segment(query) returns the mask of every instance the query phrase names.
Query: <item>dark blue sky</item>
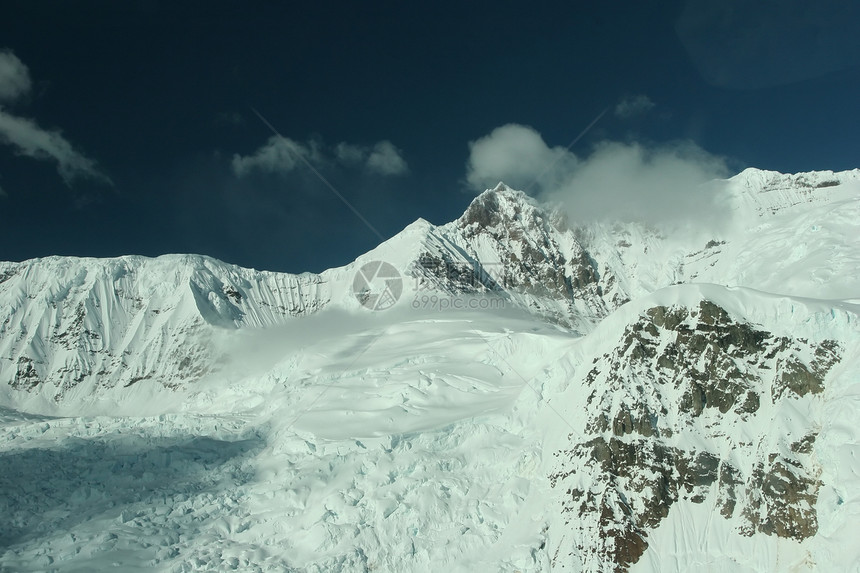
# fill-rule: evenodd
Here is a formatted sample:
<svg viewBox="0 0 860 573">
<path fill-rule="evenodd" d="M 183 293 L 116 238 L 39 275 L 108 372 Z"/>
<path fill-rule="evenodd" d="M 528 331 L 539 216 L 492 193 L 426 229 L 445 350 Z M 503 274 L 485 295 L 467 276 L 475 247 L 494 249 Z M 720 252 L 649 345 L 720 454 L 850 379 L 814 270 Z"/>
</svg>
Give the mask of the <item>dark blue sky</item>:
<svg viewBox="0 0 860 573">
<path fill-rule="evenodd" d="M 860 49 L 855 38 L 860 10 L 840 2 L 762 2 L 752 9 L 746 2 L 694 0 L 662 3 L 615 2 L 579 7 L 574 3 L 469 2 L 416 4 L 384 2 L 302 4 L 287 2 L 49 2 L 32 0 L 4 3 L 0 42 L 7 66 L 6 78 L 0 73 L 0 259 L 16 260 L 53 254 L 103 256 L 197 252 L 245 266 L 290 272 L 315 271 L 346 263 L 380 241 L 294 154 L 302 154 L 387 238 L 420 216 L 439 224 L 460 216 L 473 194 L 466 182 L 470 143 L 511 122 L 533 127 L 550 147 L 565 146 L 604 109 L 610 110 L 570 151 L 584 158 L 603 140 L 659 145 L 685 139 L 725 159 L 732 170 L 753 166 L 787 172 L 858 167 Z M 289 142 L 265 151 L 272 134 L 250 109 L 258 109 Z M 26 68 L 28 87 L 13 83 L 22 72 L 16 61 Z M 617 105 L 630 102 L 629 114 Z"/>
</svg>

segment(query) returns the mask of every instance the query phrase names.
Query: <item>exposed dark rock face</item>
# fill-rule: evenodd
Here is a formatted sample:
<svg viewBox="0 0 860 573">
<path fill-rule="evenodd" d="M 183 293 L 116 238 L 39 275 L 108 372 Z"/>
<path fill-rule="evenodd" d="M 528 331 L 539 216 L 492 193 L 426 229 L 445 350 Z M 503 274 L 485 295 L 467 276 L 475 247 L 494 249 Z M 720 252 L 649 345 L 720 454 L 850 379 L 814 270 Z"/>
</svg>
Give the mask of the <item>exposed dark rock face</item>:
<svg viewBox="0 0 860 573">
<path fill-rule="evenodd" d="M 613 437 L 607 439 L 598 437 L 559 454 L 594 472 L 596 478 L 588 491 L 572 488 L 566 491 L 569 497 L 562 510 L 577 515 L 599 515 L 594 533 L 597 544 L 590 550 L 598 556 L 598 561 L 619 572 L 624 571 L 639 559 L 647 548 L 647 531 L 658 526 L 661 520 L 667 517 L 672 504 L 682 497 L 699 504 L 704 500 L 708 490 L 721 476 L 721 460 L 707 452 L 690 453 L 666 445 L 658 441 L 639 438 L 629 442 Z M 568 476 L 562 473 L 550 477 L 553 486 Z"/>
<path fill-rule="evenodd" d="M 794 539 L 800 541 L 817 533 L 818 523 L 814 506 L 816 502 L 820 483 L 815 475 L 810 475 L 809 466 L 802 463 L 809 461 L 809 456 L 800 456 L 794 459 L 783 458 L 777 454 L 771 454 L 767 463 L 761 462 L 757 464 L 747 485 L 749 504 L 745 507 L 743 515 L 750 524 L 741 531 L 747 535 L 752 535 L 756 530 L 765 534 Z"/>
<path fill-rule="evenodd" d="M 419 289 L 437 289 L 454 294 L 484 294 L 493 292 L 501 294 L 504 290 L 504 285 L 497 282 L 496 278 L 478 261 L 472 261 L 466 262 L 455 260 L 448 254 L 435 255 L 429 252 L 424 252 L 419 257 L 416 263 L 410 271 L 411 275 L 418 281 L 417 285 Z"/>
<path fill-rule="evenodd" d="M 39 385 L 41 381 L 35 368 L 32 359 L 26 356 L 20 356 L 17 363 L 17 370 L 15 376 L 10 384 L 13 388 L 18 389 L 29 390 Z"/>
<path fill-rule="evenodd" d="M 563 219 L 552 217 L 535 205 L 522 193 L 499 187 L 493 191 L 484 193 L 474 200 L 458 223 L 464 238 L 471 239 L 483 234 L 490 236 L 497 245 L 500 257 L 496 270 L 497 280 L 505 286 L 527 294 L 569 300 L 575 296 L 575 291 L 598 281 L 594 263 L 580 245 L 575 255 L 568 260 L 563 253 L 564 249 L 559 243 L 560 236 L 567 229 L 557 227 L 554 223 L 562 225 Z"/>
<path fill-rule="evenodd" d="M 474 270 L 466 282 L 478 285 L 478 289 L 503 290 L 515 298 L 526 297 L 530 309 L 562 323 L 570 323 L 572 317 L 582 317 L 592 321 L 598 320 L 626 299 L 617 295 L 607 303 L 604 294 L 616 281 L 610 271 L 596 262 L 568 227 L 566 217 L 560 211 L 544 210 L 523 193 L 500 186 L 478 196 L 460 219 L 447 228 L 452 234 L 452 241 L 462 248 L 462 255 Z M 463 283 L 461 276 L 444 277 L 437 272 L 438 279 L 447 278 L 455 290 Z M 483 245 L 485 249 L 480 255 L 475 249 L 475 245 Z"/>
<path fill-rule="evenodd" d="M 467 209 L 461 219 L 466 226 L 481 228 L 488 228 L 495 227 L 502 222 L 501 208 L 498 194 L 494 192 L 492 193 L 483 193 L 472 202 Z"/>
<path fill-rule="evenodd" d="M 570 435 L 572 446 L 557 453 L 559 471 L 550 475 L 551 485 L 563 492 L 562 510 L 570 523 L 578 521 L 567 559 L 581 569 L 625 571 L 648 549 L 648 531 L 658 526 L 680 498 L 699 504 L 710 498 L 723 518 L 740 518 L 738 532 L 747 536 L 757 532 L 801 541 L 817 533 L 818 522 L 814 507 L 820 486 L 813 454 L 814 430 L 799 439 L 784 435 L 773 436 L 767 446 L 726 437 L 732 425 L 753 422 L 766 404 L 775 405 L 822 391 L 827 372 L 839 360 L 840 347 L 830 340 L 816 345 L 804 340 L 777 336 L 748 324 L 734 321 L 723 308 L 704 300 L 697 308 L 653 307 L 625 329 L 614 351 L 599 356 L 584 379 L 588 414 L 585 436 Z M 682 450 L 672 445 L 673 435 L 695 432 L 707 446 L 699 450 Z M 732 451 L 732 456 L 721 458 L 711 452 Z"/>
</svg>

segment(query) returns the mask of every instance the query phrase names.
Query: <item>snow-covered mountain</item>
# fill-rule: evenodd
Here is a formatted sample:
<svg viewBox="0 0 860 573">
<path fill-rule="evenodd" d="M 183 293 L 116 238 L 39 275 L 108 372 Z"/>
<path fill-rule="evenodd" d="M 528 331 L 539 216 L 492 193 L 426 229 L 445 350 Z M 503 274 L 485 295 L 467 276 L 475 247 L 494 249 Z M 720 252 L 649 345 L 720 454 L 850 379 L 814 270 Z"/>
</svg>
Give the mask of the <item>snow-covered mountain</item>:
<svg viewBox="0 0 860 573">
<path fill-rule="evenodd" d="M 125 570 L 418 571 L 445 569 L 490 571 L 847 570 L 860 567 L 860 551 L 850 543 L 860 532 L 858 433 L 852 426 L 859 412 L 860 170 L 790 175 L 747 169 L 722 187 L 729 221 L 671 233 L 636 223 L 600 222 L 572 225 L 561 211 L 501 185 L 478 196 L 458 220 L 437 227 L 422 219 L 345 267 L 299 275 L 259 272 L 192 255 L 90 259 L 55 257 L 0 265 L 0 451 L 6 470 L 0 474 L 0 569 L 76 571 L 117 566 Z"/>
<path fill-rule="evenodd" d="M 522 307 L 559 323 L 588 329 L 607 312 L 593 261 L 569 229 L 536 206 L 526 195 L 501 186 L 478 197 L 460 220 L 438 228 L 421 219 L 350 265 L 318 274 L 288 275 L 243 269 L 202 256 L 170 255 L 157 258 L 78 259 L 59 256 L 16 263 L 0 263 L 0 291 L 3 325 L 0 335 L 0 377 L 15 389 L 32 390 L 61 402 L 69 392 L 83 398 L 98 396 L 99 388 L 128 387 L 146 380 L 170 387 L 186 385 L 214 371 L 217 361 L 212 352 L 214 336 L 225 329 L 269 327 L 328 308 L 360 310 L 362 301 L 356 297 L 355 274 L 366 263 L 382 260 L 398 269 L 407 294 L 397 301 L 401 307 L 420 303 L 425 296 L 428 307 L 441 297 L 467 294 L 496 296 L 498 304 Z"/>
</svg>

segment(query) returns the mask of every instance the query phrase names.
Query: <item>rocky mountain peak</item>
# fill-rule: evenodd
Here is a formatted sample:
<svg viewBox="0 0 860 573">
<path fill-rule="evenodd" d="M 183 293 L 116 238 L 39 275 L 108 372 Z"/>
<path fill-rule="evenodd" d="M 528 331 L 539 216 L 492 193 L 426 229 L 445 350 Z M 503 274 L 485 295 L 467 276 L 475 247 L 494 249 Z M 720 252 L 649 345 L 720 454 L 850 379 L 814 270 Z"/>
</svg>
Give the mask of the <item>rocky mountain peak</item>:
<svg viewBox="0 0 860 573">
<path fill-rule="evenodd" d="M 549 217 L 533 198 L 521 191 L 515 190 L 500 182 L 495 188 L 486 190 L 475 198 L 458 221 L 461 227 L 469 229 L 476 233 L 484 229 L 491 230 L 497 230 L 517 228 L 531 228 L 536 225 L 542 226 Z"/>
</svg>

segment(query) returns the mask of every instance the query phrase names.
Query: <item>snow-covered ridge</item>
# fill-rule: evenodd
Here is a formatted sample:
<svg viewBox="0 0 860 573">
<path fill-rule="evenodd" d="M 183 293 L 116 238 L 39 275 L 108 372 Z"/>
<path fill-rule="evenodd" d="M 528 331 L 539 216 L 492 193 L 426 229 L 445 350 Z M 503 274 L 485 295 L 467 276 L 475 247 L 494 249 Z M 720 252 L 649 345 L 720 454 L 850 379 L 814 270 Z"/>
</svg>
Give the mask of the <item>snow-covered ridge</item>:
<svg viewBox="0 0 860 573">
<path fill-rule="evenodd" d="M 323 277 L 260 272 L 225 264 L 205 256 L 169 255 L 153 259 L 132 256 L 109 259 L 52 257 L 16 263 L 0 263 L 0 319 L 3 325 L 0 334 L 0 376 L 16 391 L 43 393 L 47 382 L 55 399 L 61 399 L 70 391 L 82 396 L 99 394 L 100 388 L 127 387 L 147 380 L 170 388 L 194 381 L 211 370 L 214 359 L 209 343 L 214 330 L 250 327 L 269 327 L 322 308 L 332 296 Z"/>
<path fill-rule="evenodd" d="M 99 387 L 128 386 L 145 380 L 170 387 L 189 383 L 212 370 L 211 337 L 220 329 L 271 327 L 328 307 L 364 312 L 352 288 L 356 271 L 369 260 L 387 261 L 402 273 L 404 292 L 397 304 L 408 307 L 422 294 L 496 296 L 506 304 L 585 333 L 623 302 L 675 283 L 710 282 L 789 295 L 838 299 L 860 296 L 860 233 L 851 233 L 860 217 L 860 191 L 851 186 L 860 180 L 860 170 L 789 175 L 749 169 L 729 181 L 736 196 L 763 217 L 759 223 L 704 245 L 676 244 L 639 225 L 599 223 L 571 230 L 562 214 L 502 184 L 477 196 L 460 219 L 439 227 L 420 219 L 350 265 L 320 273 L 295 275 L 246 269 L 200 255 L 167 255 L 153 259 L 135 256 L 106 259 L 51 257 L 18 263 L 0 262 L 0 381 L 20 392 L 49 387 L 57 400 L 72 390 L 89 396 Z M 797 208 L 803 200 L 809 209 Z"/>
<path fill-rule="evenodd" d="M 729 180 L 736 192 L 737 208 L 747 210 L 754 210 L 758 215 L 773 214 L 798 206 L 828 204 L 847 197 L 856 197 L 860 183 L 860 169 L 839 172 L 827 171 L 818 171 L 794 174 L 784 174 L 777 172 L 749 168 Z"/>
<path fill-rule="evenodd" d="M 174 387 L 195 381 L 213 370 L 212 339 L 218 330 L 269 327 L 330 307 L 366 313 L 355 296 L 353 282 L 357 270 L 368 261 L 386 261 L 401 272 L 405 290 L 399 306 L 409 306 L 419 294 L 434 293 L 446 296 L 479 295 L 491 290 L 507 304 L 525 308 L 559 322 L 584 327 L 606 313 L 589 261 L 569 230 L 561 230 L 544 219 L 543 212 L 521 193 L 500 187 L 479 197 L 468 213 L 489 196 L 508 209 L 494 225 L 482 226 L 465 218 L 440 228 L 420 220 L 349 265 L 320 273 L 295 275 L 246 269 L 199 255 L 167 255 L 153 259 L 135 256 L 106 259 L 54 257 L 0 265 L 0 380 L 18 392 L 34 392 L 63 401 L 71 392 L 80 396 L 94 395 L 101 388 L 125 387 L 142 382 Z"/>
<path fill-rule="evenodd" d="M 155 258 L 132 256 L 104 259 L 53 256 L 19 263 L 0 262 L 0 275 L 8 293 L 54 306 L 72 291 L 88 291 L 107 299 L 131 299 L 159 314 L 178 306 L 192 294 L 191 302 L 203 319 L 217 325 L 232 325 L 264 326 L 281 322 L 284 317 L 314 311 L 315 299 L 325 298 L 324 279 L 311 273 L 296 275 L 258 271 L 227 264 L 212 258 L 200 255 L 165 255 Z M 244 299 L 261 300 L 261 307 L 269 309 L 249 314 L 237 305 Z M 110 284 L 115 285 L 113 292 L 104 289 Z M 111 313 L 114 308 L 108 307 L 101 314 Z"/>
</svg>

